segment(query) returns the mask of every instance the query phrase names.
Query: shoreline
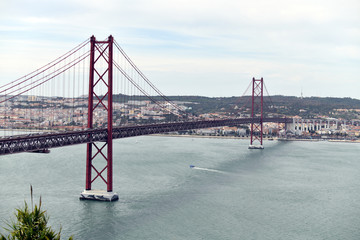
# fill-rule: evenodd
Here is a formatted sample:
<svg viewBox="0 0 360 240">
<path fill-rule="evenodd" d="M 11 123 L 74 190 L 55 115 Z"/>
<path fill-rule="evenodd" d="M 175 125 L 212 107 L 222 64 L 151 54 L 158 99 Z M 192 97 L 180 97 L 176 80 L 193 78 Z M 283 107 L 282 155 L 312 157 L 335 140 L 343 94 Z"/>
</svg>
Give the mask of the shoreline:
<svg viewBox="0 0 360 240">
<path fill-rule="evenodd" d="M 248 140 L 251 138 L 249 137 L 245 137 L 225 136 L 217 136 L 197 135 L 190 135 L 182 134 L 184 135 L 172 134 L 151 134 L 150 136 L 170 137 L 176 137 L 195 138 L 206 138 L 225 139 L 239 139 Z M 360 143 L 360 139 L 356 140 L 335 139 L 284 139 L 276 137 L 272 138 L 263 138 L 264 141 L 299 141 L 318 142 L 322 141 L 333 142 L 352 143 Z"/>
</svg>

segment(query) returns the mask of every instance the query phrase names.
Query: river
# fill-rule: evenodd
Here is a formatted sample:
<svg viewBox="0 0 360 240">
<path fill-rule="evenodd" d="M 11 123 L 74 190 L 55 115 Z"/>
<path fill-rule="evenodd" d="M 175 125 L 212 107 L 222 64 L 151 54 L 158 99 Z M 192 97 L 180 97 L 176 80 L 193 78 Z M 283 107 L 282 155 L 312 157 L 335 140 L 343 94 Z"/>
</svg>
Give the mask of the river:
<svg viewBox="0 0 360 240">
<path fill-rule="evenodd" d="M 30 195 L 29 184 L 33 185 L 36 203 L 41 195 L 44 208 L 50 217 L 50 223 L 53 229 L 59 230 L 61 225 L 63 238 L 73 235 L 75 239 L 213 239 L 328 239 L 356 240 L 360 238 L 360 144 L 328 142 L 289 142 L 265 141 L 265 150 L 247 150 L 248 140 L 145 136 L 114 140 L 114 190 L 119 196 L 119 201 L 113 202 L 79 201 L 79 195 L 85 185 L 85 153 L 86 145 L 81 145 L 52 149 L 50 154 L 23 153 L 11 155 L 0 156 L 0 180 L 1 184 L 0 205 L 0 225 L 5 226 L 4 221 L 14 217 L 15 208 L 22 207 L 25 199 L 30 204 Z M 93 188 L 105 189 L 105 185 L 98 181 Z"/>
</svg>

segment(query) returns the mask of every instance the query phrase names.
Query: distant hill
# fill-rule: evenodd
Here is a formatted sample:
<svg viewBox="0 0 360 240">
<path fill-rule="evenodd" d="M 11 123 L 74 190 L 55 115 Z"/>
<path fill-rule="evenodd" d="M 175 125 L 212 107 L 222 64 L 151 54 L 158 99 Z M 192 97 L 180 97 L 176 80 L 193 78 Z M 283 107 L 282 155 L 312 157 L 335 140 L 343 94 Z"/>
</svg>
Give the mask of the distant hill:
<svg viewBox="0 0 360 240">
<path fill-rule="evenodd" d="M 360 99 L 344 98 L 334 98 L 328 97 L 324 98 L 316 97 L 307 97 L 303 98 L 291 96 L 272 96 L 271 99 L 275 106 L 283 106 L 286 108 L 277 108 L 278 112 L 288 115 L 298 115 L 306 118 L 310 118 L 323 115 L 331 117 L 351 119 L 355 118 L 359 118 L 360 112 L 356 112 L 356 109 L 360 111 Z M 350 111 L 340 111 L 343 109 L 352 110 Z"/>
<path fill-rule="evenodd" d="M 360 118 L 360 100 L 351 98 L 336 98 L 328 97 L 324 98 L 318 97 L 306 97 L 302 98 L 293 96 L 287 96 L 275 95 L 277 96 L 264 97 L 264 112 L 292 116 L 298 115 L 304 118 L 311 118 L 320 116 L 324 116 L 340 118 L 353 119 Z M 169 99 L 173 101 L 186 102 L 183 104 L 191 108 L 190 112 L 194 114 L 200 114 L 214 112 L 221 112 L 238 113 L 240 108 L 242 113 L 250 113 L 249 109 L 251 109 L 251 96 L 237 97 L 215 97 L 193 96 L 168 96 Z M 129 96 L 119 95 L 114 96 L 115 101 L 120 101 L 122 102 L 131 99 Z M 145 97 L 137 96 L 136 100 L 149 100 Z M 158 97 L 152 97 L 157 100 L 162 100 Z M 340 109 L 346 109 L 351 111 L 343 111 Z"/>
</svg>

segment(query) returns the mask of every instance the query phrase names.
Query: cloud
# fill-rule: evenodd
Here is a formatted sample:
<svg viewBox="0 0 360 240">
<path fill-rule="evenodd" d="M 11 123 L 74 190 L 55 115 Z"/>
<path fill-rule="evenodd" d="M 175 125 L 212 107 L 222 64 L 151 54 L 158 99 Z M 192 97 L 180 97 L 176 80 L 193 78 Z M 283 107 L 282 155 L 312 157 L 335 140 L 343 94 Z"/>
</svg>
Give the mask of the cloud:
<svg viewBox="0 0 360 240">
<path fill-rule="evenodd" d="M 179 91 L 183 94 L 193 94 L 195 85 L 205 95 L 227 94 L 236 96 L 239 81 L 249 81 L 254 76 L 261 76 L 272 82 L 268 84 L 269 93 L 299 95 L 299 88 L 311 85 L 309 95 L 321 94 L 325 96 L 349 96 L 360 98 L 359 93 L 354 90 L 360 84 L 348 79 L 359 79 L 360 45 L 360 3 L 356 0 L 324 0 L 312 1 L 308 0 L 296 1 L 275 0 L 271 1 L 260 0 L 246 1 L 225 0 L 219 1 L 191 0 L 159 0 L 147 1 L 143 0 L 73 1 L 47 1 L 43 0 L 25 1 L 14 0 L 2 5 L 0 12 L 0 48 L 1 52 L 0 65 L 7 67 L 0 72 L 0 78 L 4 78 L 2 72 L 7 72 L 7 76 L 20 73 L 9 65 L 15 63 L 27 70 L 29 59 L 33 59 L 33 63 L 44 64 L 93 34 L 99 39 L 104 39 L 111 33 L 145 73 L 148 72 L 159 84 L 158 88 L 162 89 L 162 84 L 173 80 L 175 88 L 171 89 L 171 84 L 164 85 L 163 93 Z M 338 88 L 330 87 L 338 84 L 340 78 L 344 84 Z M 219 91 L 226 81 L 226 90 Z M 205 81 L 207 87 L 201 87 Z"/>
</svg>

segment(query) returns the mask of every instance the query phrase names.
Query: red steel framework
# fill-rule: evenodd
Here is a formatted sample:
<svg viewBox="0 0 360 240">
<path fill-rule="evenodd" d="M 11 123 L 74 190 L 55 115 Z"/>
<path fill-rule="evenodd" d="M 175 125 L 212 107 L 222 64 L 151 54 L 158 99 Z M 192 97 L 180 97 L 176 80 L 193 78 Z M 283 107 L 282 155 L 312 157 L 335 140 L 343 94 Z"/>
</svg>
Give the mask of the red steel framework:
<svg viewBox="0 0 360 240">
<path fill-rule="evenodd" d="M 250 146 L 254 146 L 253 142 L 259 142 L 260 144 L 260 148 L 262 148 L 263 142 L 263 78 L 257 80 L 257 79 L 253 78 L 252 81 L 252 111 L 251 116 L 252 120 L 251 127 L 251 135 Z M 256 119 L 260 118 L 259 121 L 255 121 L 255 117 Z"/>
<path fill-rule="evenodd" d="M 86 171 L 86 190 L 91 190 L 91 185 L 97 178 L 101 178 L 107 186 L 107 192 L 112 192 L 113 188 L 113 176 L 112 143 L 113 139 L 112 135 L 113 131 L 112 118 L 112 97 L 113 93 L 112 89 L 113 75 L 113 37 L 109 36 L 107 41 L 97 41 L 93 35 L 90 39 L 91 48 L 90 49 L 90 62 L 89 85 L 88 112 L 88 128 L 92 130 L 93 126 L 94 111 L 96 108 L 103 107 L 107 112 L 107 137 L 106 141 L 99 143 L 92 142 L 87 144 Z M 96 156 L 103 157 L 106 161 L 105 167 L 100 170 L 95 167 L 93 163 Z M 97 84 L 103 84 L 108 91 L 101 98 L 99 93 L 95 93 Z M 106 170 L 107 172 L 106 180 L 101 174 Z M 103 69 L 103 64 L 100 63 L 107 63 L 107 68 Z M 92 177 L 92 172 L 94 172 L 96 176 Z M 97 101 L 94 107 L 94 100 Z M 105 101 L 107 97 L 107 106 Z"/>
</svg>

